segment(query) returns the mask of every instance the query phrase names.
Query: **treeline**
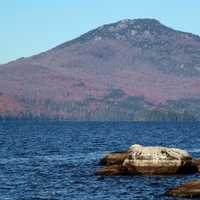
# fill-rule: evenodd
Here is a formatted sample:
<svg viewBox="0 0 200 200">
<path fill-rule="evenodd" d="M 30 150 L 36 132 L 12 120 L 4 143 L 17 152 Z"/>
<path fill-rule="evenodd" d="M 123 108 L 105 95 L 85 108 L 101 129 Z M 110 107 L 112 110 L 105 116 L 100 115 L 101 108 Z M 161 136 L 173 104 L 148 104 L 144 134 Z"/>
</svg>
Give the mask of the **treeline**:
<svg viewBox="0 0 200 200">
<path fill-rule="evenodd" d="M 168 110 L 155 108 L 156 109 L 147 110 L 143 111 L 137 115 L 137 120 L 142 121 L 168 121 L 177 122 L 192 121 L 196 121 L 195 117 L 190 113 L 186 111 L 182 112 L 177 112 L 172 110 Z"/>
<path fill-rule="evenodd" d="M 176 121 L 196 121 L 200 119 L 196 114 L 200 109 L 199 104 L 195 100 L 193 104 L 189 102 L 180 101 L 179 103 L 173 102 L 169 102 L 168 104 L 160 105 L 157 107 L 145 101 L 144 97 L 139 97 L 129 96 L 124 99 L 124 93 L 120 90 L 111 90 L 109 94 L 101 99 L 88 98 L 80 102 L 72 101 L 62 101 L 58 102 L 54 100 L 49 98 L 44 100 L 40 99 L 16 97 L 17 102 L 21 105 L 23 105 L 24 111 L 19 113 L 8 111 L 0 116 L 0 120 L 40 120 L 73 121 Z"/>
</svg>

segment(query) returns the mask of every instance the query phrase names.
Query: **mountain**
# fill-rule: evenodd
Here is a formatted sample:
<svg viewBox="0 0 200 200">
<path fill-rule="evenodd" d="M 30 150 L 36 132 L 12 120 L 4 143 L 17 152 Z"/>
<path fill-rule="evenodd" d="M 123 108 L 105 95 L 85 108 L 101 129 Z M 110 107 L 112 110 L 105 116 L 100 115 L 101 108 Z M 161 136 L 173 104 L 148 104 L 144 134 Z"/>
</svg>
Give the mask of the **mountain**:
<svg viewBox="0 0 200 200">
<path fill-rule="evenodd" d="M 52 49 L 34 56 L 26 58 L 22 58 L 0 66 L 0 116 L 3 118 L 43 118 L 87 121 L 94 120 L 107 121 L 105 120 L 118 121 L 139 121 L 200 120 L 200 37 L 194 34 L 177 31 L 162 24 L 158 21 L 154 19 L 129 19 L 110 24 L 104 25 L 86 33 L 75 39 L 60 45 Z"/>
</svg>

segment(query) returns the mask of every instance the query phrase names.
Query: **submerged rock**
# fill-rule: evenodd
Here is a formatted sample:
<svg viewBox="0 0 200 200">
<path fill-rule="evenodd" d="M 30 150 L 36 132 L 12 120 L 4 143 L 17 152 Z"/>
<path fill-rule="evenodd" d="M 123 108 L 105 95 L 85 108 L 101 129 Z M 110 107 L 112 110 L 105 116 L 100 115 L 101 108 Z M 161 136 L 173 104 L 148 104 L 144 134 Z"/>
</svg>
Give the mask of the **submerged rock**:
<svg viewBox="0 0 200 200">
<path fill-rule="evenodd" d="M 106 165 L 108 166 L 97 171 L 96 175 L 133 175 L 137 174 L 152 175 L 157 175 L 178 174 L 185 174 L 197 172 L 198 170 L 195 162 L 192 161 L 192 158 L 187 151 L 181 149 L 162 147 L 146 147 L 139 145 L 132 145 L 127 152 L 112 153 L 106 156 L 100 160 L 100 164 Z"/>
<path fill-rule="evenodd" d="M 127 157 L 128 159 L 129 153 L 130 152 L 113 152 L 115 153 L 111 153 L 107 155 L 103 158 L 100 160 L 100 164 L 103 165 L 110 165 L 119 164 L 123 164 L 124 161 Z"/>
<path fill-rule="evenodd" d="M 107 166 L 101 169 L 97 170 L 95 174 L 98 175 L 105 175 L 103 176 L 112 175 L 125 175 L 127 174 L 127 170 L 126 167 L 121 166 L 123 165 L 109 165 L 111 166 Z"/>
<path fill-rule="evenodd" d="M 169 190 L 166 194 L 166 195 L 174 197 L 178 197 L 191 198 L 200 198 L 200 182 L 199 180 L 197 181 L 192 181 L 192 182 L 181 185 Z"/>
<path fill-rule="evenodd" d="M 194 161 L 194 162 L 198 169 L 198 172 L 200 172 L 200 158 L 195 160 Z"/>
</svg>

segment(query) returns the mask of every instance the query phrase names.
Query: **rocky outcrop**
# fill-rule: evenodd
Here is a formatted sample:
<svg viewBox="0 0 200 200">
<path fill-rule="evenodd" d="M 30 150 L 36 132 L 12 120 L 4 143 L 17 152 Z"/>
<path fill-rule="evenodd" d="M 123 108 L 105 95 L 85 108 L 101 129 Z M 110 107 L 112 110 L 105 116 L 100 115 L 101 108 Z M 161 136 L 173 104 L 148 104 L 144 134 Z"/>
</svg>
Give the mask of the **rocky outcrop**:
<svg viewBox="0 0 200 200">
<path fill-rule="evenodd" d="M 192 161 L 192 157 L 185 151 L 181 149 L 162 147 L 146 147 L 139 145 L 132 145 L 127 152 L 116 153 L 112 153 L 103 158 L 100 163 L 108 166 L 104 168 L 97 171 L 96 175 L 125 175 L 123 174 L 132 175 L 138 174 L 151 175 L 174 174 L 184 174 L 193 173 L 198 171 L 196 164 Z"/>
<path fill-rule="evenodd" d="M 166 194 L 166 195 L 174 197 L 178 197 L 191 198 L 200 198 L 200 181 L 198 180 L 199 181 L 195 181 L 181 185 L 169 190 Z"/>
</svg>

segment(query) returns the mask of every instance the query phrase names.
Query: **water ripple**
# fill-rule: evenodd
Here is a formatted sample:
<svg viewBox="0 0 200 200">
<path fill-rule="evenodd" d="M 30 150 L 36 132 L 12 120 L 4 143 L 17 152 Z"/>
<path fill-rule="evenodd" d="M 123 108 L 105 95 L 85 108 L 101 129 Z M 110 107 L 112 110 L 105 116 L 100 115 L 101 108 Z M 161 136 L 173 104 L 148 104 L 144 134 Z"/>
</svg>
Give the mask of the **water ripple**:
<svg viewBox="0 0 200 200">
<path fill-rule="evenodd" d="M 165 200 L 172 199 L 162 195 L 166 190 L 177 184 L 200 178 L 200 174 L 195 174 L 191 176 L 137 176 L 99 177 L 94 175 L 95 170 L 99 168 L 98 161 L 100 158 L 109 152 L 127 149 L 131 144 L 136 143 L 147 145 L 160 145 L 183 148 L 189 151 L 195 158 L 200 156 L 199 142 L 200 140 L 198 131 L 200 128 L 200 123 L 188 124 L 181 124 L 143 123 L 81 123 L 59 122 L 14 122 L 0 124 L 0 199 L 5 200 L 30 200 L 35 199 L 68 200 L 103 200 L 122 200 L 133 199 L 137 200 L 150 199 L 155 200 L 161 199 Z"/>
</svg>

